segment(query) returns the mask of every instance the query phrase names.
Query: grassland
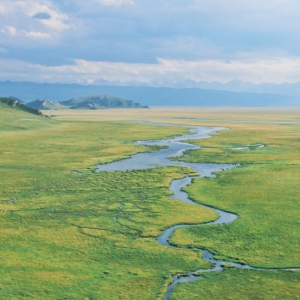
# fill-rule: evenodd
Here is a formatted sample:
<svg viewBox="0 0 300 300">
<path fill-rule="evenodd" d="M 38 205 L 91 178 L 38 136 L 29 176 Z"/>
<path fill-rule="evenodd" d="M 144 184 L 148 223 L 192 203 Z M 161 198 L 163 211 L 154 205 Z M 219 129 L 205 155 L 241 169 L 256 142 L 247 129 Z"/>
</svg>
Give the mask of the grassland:
<svg viewBox="0 0 300 300">
<path fill-rule="evenodd" d="M 295 272 L 284 272 L 256 271 L 231 269 L 227 269 L 223 272 L 219 273 L 206 273 L 201 280 L 191 283 L 178 285 L 175 292 L 170 298 L 170 300 L 185 300 L 194 299 L 205 300 L 209 299 L 214 300 L 224 299 L 229 300 L 258 300 L 281 299 L 299 299 L 299 275 Z"/>
<path fill-rule="evenodd" d="M 51 111 L 46 113 L 58 115 L 55 119 L 48 119 L 13 110 L 0 109 L 0 172 L 1 264 L 0 299 L 162 299 L 172 275 L 210 266 L 202 261 L 199 252 L 185 249 L 187 247 L 205 247 L 216 253 L 218 257 L 269 267 L 299 267 L 299 150 L 300 124 L 274 124 L 265 122 L 299 122 L 299 113 L 286 111 L 275 111 L 219 110 L 133 110 L 81 111 Z M 211 226 L 177 230 L 171 240 L 183 249 L 172 249 L 160 246 L 154 239 L 163 229 L 178 223 L 198 224 L 214 219 L 215 215 L 209 210 L 194 207 L 168 198 L 170 192 L 168 188 L 172 179 L 182 177 L 191 170 L 180 168 L 163 168 L 130 172 L 98 173 L 93 172 L 97 163 L 104 163 L 130 156 L 136 152 L 155 150 L 142 146 L 134 146 L 133 141 L 137 140 L 158 139 L 186 132 L 183 128 L 149 126 L 130 122 L 142 118 L 150 120 L 195 125 L 224 125 L 231 128 L 209 139 L 196 141 L 204 149 L 192 151 L 182 158 L 188 161 L 223 162 L 242 163 L 242 167 L 221 173 L 214 179 L 197 179 L 187 189 L 192 198 L 200 202 L 238 213 L 239 220 L 223 227 Z M 263 299 L 296 299 L 299 292 L 299 272 L 262 272 L 229 270 L 219 274 L 206 274 L 205 279 L 189 284 L 177 286 L 172 299 Z M 250 150 L 229 150 L 238 146 L 250 146 Z M 256 147 L 257 142 L 267 146 L 262 148 Z M 243 119 L 249 122 L 232 122 L 237 119 Z"/>
<path fill-rule="evenodd" d="M 134 109 L 128 109 L 124 110 L 116 109 L 112 109 L 105 111 L 77 111 L 59 110 L 48 111 L 45 113 L 56 115 L 58 119 L 66 120 L 77 119 L 96 120 L 109 120 L 113 119 L 126 120 L 152 120 L 156 122 L 167 122 L 180 124 L 187 124 L 204 125 L 231 125 L 237 123 L 251 124 L 255 123 L 288 122 L 300 122 L 300 108 L 245 108 L 230 108 L 222 107 L 218 108 L 200 107 L 190 107 L 186 108 L 170 107 L 161 107 L 145 110 L 139 110 L 138 112 Z"/>
<path fill-rule="evenodd" d="M 230 131 L 224 131 L 210 139 L 197 142 L 206 148 L 188 152 L 188 156 L 182 157 L 183 160 L 191 161 L 242 163 L 241 167 L 222 173 L 215 179 L 207 179 L 195 180 L 195 184 L 190 185 L 186 190 L 194 200 L 237 213 L 240 218 L 235 222 L 222 227 L 216 226 L 184 229 L 177 231 L 172 240 L 174 243 L 187 244 L 208 248 L 220 258 L 225 258 L 242 262 L 255 266 L 284 268 L 285 267 L 300 267 L 298 249 L 300 248 L 299 229 L 300 221 L 299 217 L 300 205 L 299 201 L 300 187 L 300 165 L 299 161 L 300 145 L 300 125 L 250 125 L 235 125 Z M 232 147 L 249 146 L 249 149 L 237 150 L 231 150 Z M 266 145 L 261 148 L 256 146 L 257 142 Z"/>
<path fill-rule="evenodd" d="M 178 272 L 184 272 L 195 267 L 209 267 L 207 263 L 202 262 L 198 253 L 185 250 L 177 251 L 160 246 L 154 239 L 162 229 L 175 223 L 185 223 L 191 220 L 196 223 L 210 220 L 215 217 L 212 212 L 200 208 L 196 210 L 188 205 L 168 198 L 169 192 L 168 188 L 172 179 L 184 176 L 189 170 L 178 168 L 168 168 L 145 171 L 108 173 L 93 173 L 95 165 L 128 156 L 139 151 L 151 151 L 151 149 L 134 145 L 133 141 L 139 139 L 156 139 L 184 132 L 186 129 L 172 128 L 158 128 L 151 126 L 114 122 L 60 121 L 45 119 L 19 111 L 1 109 L 0 113 L 1 127 L 0 161 L 1 179 L 0 184 L 1 252 L 1 268 L 0 299 L 7 299 L 149 299 L 162 298 L 172 274 Z"/>
</svg>

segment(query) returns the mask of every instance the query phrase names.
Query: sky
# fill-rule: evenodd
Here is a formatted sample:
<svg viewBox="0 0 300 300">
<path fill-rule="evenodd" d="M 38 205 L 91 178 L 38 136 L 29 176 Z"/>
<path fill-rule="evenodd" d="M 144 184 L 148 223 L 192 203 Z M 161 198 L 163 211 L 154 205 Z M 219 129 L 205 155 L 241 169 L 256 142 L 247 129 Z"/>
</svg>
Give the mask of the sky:
<svg viewBox="0 0 300 300">
<path fill-rule="evenodd" d="M 156 0 L 0 0 L 0 80 L 94 84 L 102 79 L 110 81 L 169 82 L 179 82 L 187 80 L 228 82 L 232 80 L 241 80 L 258 84 L 263 82 L 292 83 L 300 81 L 300 1 L 294 0 Z"/>
</svg>

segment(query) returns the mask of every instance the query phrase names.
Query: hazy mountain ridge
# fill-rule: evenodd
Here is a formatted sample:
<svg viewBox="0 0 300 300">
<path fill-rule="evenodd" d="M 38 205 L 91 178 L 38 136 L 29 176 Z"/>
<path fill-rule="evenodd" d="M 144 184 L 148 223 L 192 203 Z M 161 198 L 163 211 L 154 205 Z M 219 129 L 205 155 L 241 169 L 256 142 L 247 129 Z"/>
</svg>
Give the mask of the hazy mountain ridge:
<svg viewBox="0 0 300 300">
<path fill-rule="evenodd" d="M 179 88 L 198 88 L 212 90 L 218 90 L 236 92 L 259 93 L 274 94 L 294 96 L 300 96 L 300 81 L 295 83 L 283 83 L 279 84 L 273 83 L 265 83 L 255 84 L 250 82 L 246 82 L 238 80 L 233 80 L 227 83 L 223 83 L 215 81 L 213 82 L 200 81 L 188 80 L 177 81 L 159 80 L 153 80 L 147 83 L 143 82 L 135 81 L 122 82 L 118 81 L 107 81 L 102 79 L 100 80 L 94 81 L 93 85 L 104 86 L 123 86 L 146 87 L 156 87 Z"/>
<path fill-rule="evenodd" d="M 49 110 L 72 109 L 93 109 L 116 108 L 146 108 L 146 106 L 142 106 L 141 104 L 128 100 L 121 98 L 109 95 L 91 95 L 83 97 L 75 98 L 68 100 L 59 102 L 51 100 L 47 100 L 39 99 L 25 104 L 30 107 L 42 110 Z"/>
<path fill-rule="evenodd" d="M 35 108 L 41 110 L 50 110 L 61 109 L 65 109 L 69 108 L 65 106 L 56 101 L 49 100 L 37 99 L 37 100 L 30 102 L 29 101 L 26 105 L 32 108 Z"/>
<path fill-rule="evenodd" d="M 44 83 L 44 84 L 25 82 L 13 82 L 7 81 L 5 82 L 0 82 L 0 95 L 13 95 L 27 102 L 38 98 L 51 99 L 57 101 L 62 101 L 66 99 L 75 98 L 79 95 L 98 94 L 112 94 L 117 97 L 130 99 L 135 102 L 146 104 L 149 106 L 224 106 L 273 107 L 288 107 L 286 106 L 296 107 L 300 107 L 300 97 L 294 96 L 271 94 L 237 92 L 233 92 L 220 90 L 212 90 L 196 88 L 177 88 L 155 87 L 113 86 L 80 85 L 78 84 L 56 84 Z"/>
<path fill-rule="evenodd" d="M 81 97 L 75 98 L 65 101 L 63 101 L 59 102 L 63 105 L 67 106 L 72 109 L 93 109 L 114 108 L 146 108 L 146 106 L 143 106 L 139 103 L 133 102 L 135 101 L 128 100 L 118 97 L 112 96 L 107 94 L 103 95 L 99 95 L 93 94 L 95 95 L 90 95 L 85 97 Z"/>
<path fill-rule="evenodd" d="M 213 82 L 203 82 L 205 81 L 199 82 L 187 81 L 182 83 L 183 86 L 190 87 L 196 87 L 204 89 L 210 89 L 227 91 L 238 92 L 257 93 L 261 93 L 281 95 L 296 96 L 300 96 L 300 82 L 292 83 L 294 84 L 286 83 L 277 84 L 275 83 L 268 83 L 254 84 L 250 82 L 245 82 L 237 80 L 234 80 L 227 83 Z"/>
</svg>

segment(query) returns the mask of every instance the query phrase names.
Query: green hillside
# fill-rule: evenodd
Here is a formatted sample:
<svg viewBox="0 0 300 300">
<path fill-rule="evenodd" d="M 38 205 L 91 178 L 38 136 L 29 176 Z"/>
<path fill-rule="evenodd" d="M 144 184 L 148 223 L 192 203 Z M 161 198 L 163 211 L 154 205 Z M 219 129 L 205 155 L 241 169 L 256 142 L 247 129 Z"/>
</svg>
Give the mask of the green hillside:
<svg viewBox="0 0 300 300">
<path fill-rule="evenodd" d="M 36 129 L 41 128 L 48 127 L 49 123 L 53 121 L 48 118 L 43 118 L 42 114 L 39 110 L 28 107 L 25 105 L 14 99 L 8 98 L 0 98 L 0 119 L 1 121 L 0 132 L 9 132 L 14 131 Z"/>
<path fill-rule="evenodd" d="M 63 109 L 67 109 L 68 107 L 58 102 L 50 100 L 37 99 L 37 100 L 27 103 L 26 105 L 32 108 L 38 109 L 41 110 L 50 110 Z"/>
<path fill-rule="evenodd" d="M 18 100 L 14 98 L 0 98 L 0 105 L 1 109 L 4 108 L 9 108 L 17 110 L 25 111 L 25 112 L 37 115 L 41 115 L 42 117 L 42 114 L 38 109 L 30 107 L 22 103 Z"/>
<path fill-rule="evenodd" d="M 147 107 L 135 102 L 106 94 L 104 95 L 91 95 L 84 97 L 75 98 L 65 101 L 59 102 L 62 104 L 72 109 L 92 109 L 115 108 L 147 108 Z"/>
</svg>

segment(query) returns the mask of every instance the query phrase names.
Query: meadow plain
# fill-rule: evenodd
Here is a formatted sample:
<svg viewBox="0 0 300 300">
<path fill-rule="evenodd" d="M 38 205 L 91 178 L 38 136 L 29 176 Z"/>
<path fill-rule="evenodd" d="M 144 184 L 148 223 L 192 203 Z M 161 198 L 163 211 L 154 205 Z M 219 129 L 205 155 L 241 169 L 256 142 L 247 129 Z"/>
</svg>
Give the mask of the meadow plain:
<svg viewBox="0 0 300 300">
<path fill-rule="evenodd" d="M 207 248 L 221 258 L 266 268 L 299 268 L 299 243 L 300 111 L 287 109 L 167 108 L 85 111 L 46 111 L 52 118 L 43 118 L 1 106 L 0 113 L 0 169 L 1 267 L 0 298 L 8 299 L 162 299 L 173 274 L 183 274 L 201 268 L 209 268 L 210 264 L 201 260 L 201 253 L 192 248 Z M 213 220 L 218 216 L 210 210 L 169 199 L 171 180 L 194 174 L 189 168 L 169 167 L 127 172 L 94 172 L 96 165 L 124 158 L 138 152 L 157 151 L 156 147 L 136 146 L 133 141 L 140 140 L 160 139 L 187 132 L 187 128 L 150 126 L 132 121 L 160 122 L 194 126 L 224 126 L 230 128 L 208 139 L 193 141 L 204 148 L 186 153 L 179 159 L 196 162 L 240 163 L 241 167 L 218 173 L 217 178 L 196 179 L 186 190 L 193 200 L 239 214 L 239 219 L 225 226 L 194 227 L 175 231 L 171 241 L 181 248 L 173 249 L 160 246 L 155 239 L 163 229 L 179 223 L 200 224 Z M 228 268 L 222 273 L 207 273 L 202 280 L 177 286 L 170 299 L 233 299 L 298 299 L 300 275 L 298 271 L 251 271 Z"/>
</svg>

